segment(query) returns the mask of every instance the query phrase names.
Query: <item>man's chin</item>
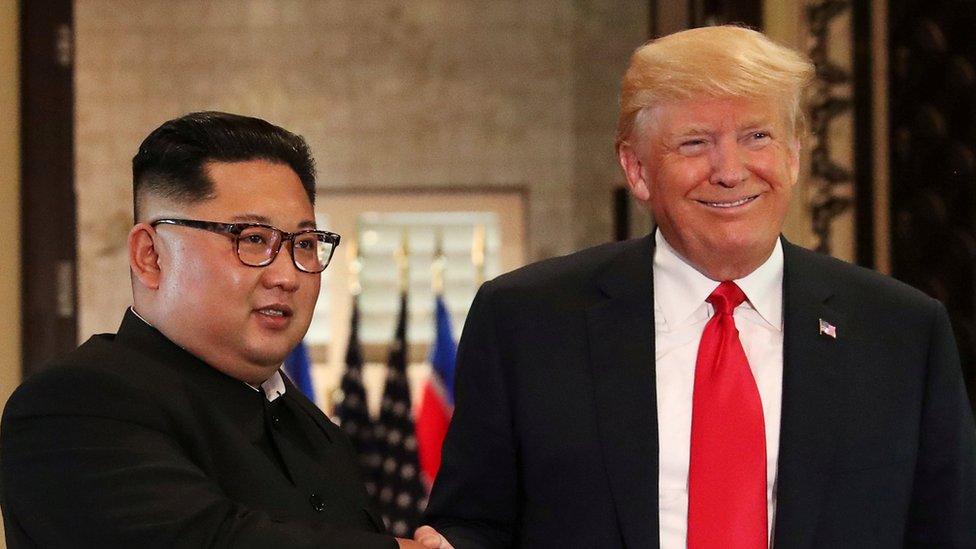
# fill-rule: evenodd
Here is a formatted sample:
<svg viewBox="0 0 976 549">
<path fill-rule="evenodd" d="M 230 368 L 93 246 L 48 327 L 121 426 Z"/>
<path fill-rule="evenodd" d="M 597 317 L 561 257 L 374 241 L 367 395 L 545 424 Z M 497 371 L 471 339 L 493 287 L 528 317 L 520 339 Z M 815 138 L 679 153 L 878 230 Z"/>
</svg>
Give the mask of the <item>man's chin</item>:
<svg viewBox="0 0 976 549">
<path fill-rule="evenodd" d="M 259 348 L 251 348 L 249 355 L 250 362 L 259 365 L 271 371 L 276 369 L 282 365 L 285 359 L 300 342 L 296 341 L 292 344 L 282 343 L 271 346 L 266 346 Z"/>
</svg>

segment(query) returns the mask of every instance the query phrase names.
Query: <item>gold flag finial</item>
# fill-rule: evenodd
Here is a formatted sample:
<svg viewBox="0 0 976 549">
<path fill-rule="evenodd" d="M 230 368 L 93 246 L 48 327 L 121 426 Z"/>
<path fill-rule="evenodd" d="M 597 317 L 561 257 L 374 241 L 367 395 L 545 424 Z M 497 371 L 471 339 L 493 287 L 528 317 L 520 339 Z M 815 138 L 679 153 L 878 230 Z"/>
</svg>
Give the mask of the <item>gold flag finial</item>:
<svg viewBox="0 0 976 549">
<path fill-rule="evenodd" d="M 446 259 L 443 247 L 443 233 L 442 229 L 438 228 L 435 234 L 435 242 L 434 255 L 431 267 L 431 272 L 432 290 L 435 295 L 442 295 L 444 290 L 444 280 L 446 265 Z"/>
<path fill-rule="evenodd" d="M 409 288 L 409 240 L 407 230 L 401 233 L 401 241 L 399 246 L 395 253 L 395 257 L 398 269 L 399 278 L 398 279 L 400 293 L 408 292 Z"/>
<path fill-rule="evenodd" d="M 349 288 L 351 296 L 357 296 L 361 294 L 362 290 L 360 275 L 362 270 L 362 258 L 359 252 L 359 248 L 356 241 L 352 240 L 350 244 L 347 248 L 347 257 L 349 273 Z"/>
<path fill-rule="evenodd" d="M 476 284 L 479 287 L 485 280 L 486 237 L 486 229 L 485 225 L 477 225 L 474 229 L 471 253 L 471 261 L 475 268 Z"/>
</svg>

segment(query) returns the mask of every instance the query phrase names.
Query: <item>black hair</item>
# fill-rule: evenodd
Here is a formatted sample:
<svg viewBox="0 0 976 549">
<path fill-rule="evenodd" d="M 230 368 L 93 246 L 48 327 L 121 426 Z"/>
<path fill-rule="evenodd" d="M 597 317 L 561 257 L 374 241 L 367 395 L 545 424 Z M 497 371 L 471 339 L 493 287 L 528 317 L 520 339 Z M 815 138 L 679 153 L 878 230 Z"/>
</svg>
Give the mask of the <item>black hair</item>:
<svg viewBox="0 0 976 549">
<path fill-rule="evenodd" d="M 179 201 L 193 203 L 213 197 L 213 183 L 206 174 L 205 164 L 209 162 L 236 162 L 260 159 L 287 165 L 297 174 L 310 201 L 314 204 L 315 194 L 315 165 L 307 144 L 302 137 L 261 119 L 233 114 L 212 111 L 191 113 L 166 122 L 149 134 L 142 143 L 133 159 L 133 188 L 134 214 L 139 221 L 138 198 L 142 193 L 149 192 Z"/>
</svg>

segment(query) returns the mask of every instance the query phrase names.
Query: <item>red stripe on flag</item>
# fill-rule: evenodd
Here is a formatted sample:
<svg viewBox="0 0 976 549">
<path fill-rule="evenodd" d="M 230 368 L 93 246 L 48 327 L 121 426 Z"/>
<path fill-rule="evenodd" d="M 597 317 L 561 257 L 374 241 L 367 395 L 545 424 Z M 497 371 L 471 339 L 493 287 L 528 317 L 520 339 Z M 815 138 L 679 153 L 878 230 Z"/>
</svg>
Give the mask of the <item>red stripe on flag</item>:
<svg viewBox="0 0 976 549">
<path fill-rule="evenodd" d="M 441 460 L 441 448 L 451 419 L 452 411 L 443 398 L 441 393 L 432 381 L 428 381 L 424 388 L 415 428 L 418 442 L 418 456 L 423 478 L 429 490 L 438 472 Z"/>
</svg>

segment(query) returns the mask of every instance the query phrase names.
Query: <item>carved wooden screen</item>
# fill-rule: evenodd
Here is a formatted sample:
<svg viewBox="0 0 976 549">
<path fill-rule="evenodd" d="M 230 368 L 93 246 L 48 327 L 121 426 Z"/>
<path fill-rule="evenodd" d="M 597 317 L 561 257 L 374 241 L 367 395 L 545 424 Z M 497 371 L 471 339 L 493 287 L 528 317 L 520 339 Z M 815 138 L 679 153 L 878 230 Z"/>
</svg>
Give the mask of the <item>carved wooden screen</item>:
<svg viewBox="0 0 976 549">
<path fill-rule="evenodd" d="M 949 311 L 958 341 L 972 401 L 976 403 L 976 39 L 976 2 L 961 0 L 890 0 L 889 5 L 890 105 L 892 269 L 896 277 L 921 289 L 944 303 Z"/>
</svg>

